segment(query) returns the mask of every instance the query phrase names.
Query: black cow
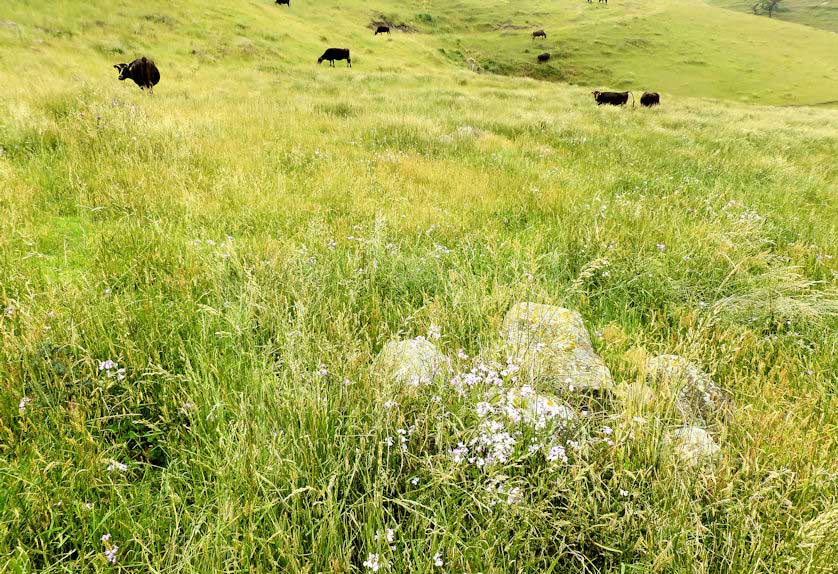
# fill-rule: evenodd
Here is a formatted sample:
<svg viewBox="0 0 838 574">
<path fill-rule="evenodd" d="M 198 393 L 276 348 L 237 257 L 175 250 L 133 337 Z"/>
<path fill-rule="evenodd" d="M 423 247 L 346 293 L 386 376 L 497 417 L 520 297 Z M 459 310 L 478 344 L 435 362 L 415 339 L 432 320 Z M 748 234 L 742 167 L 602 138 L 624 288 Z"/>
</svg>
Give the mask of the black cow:
<svg viewBox="0 0 838 574">
<path fill-rule="evenodd" d="M 375 35 L 377 35 L 383 33 L 391 34 L 389 26 L 380 25 L 376 27 Z"/>
<path fill-rule="evenodd" d="M 154 86 L 160 81 L 160 73 L 154 62 L 144 57 L 132 61 L 130 64 L 121 63 L 113 66 L 119 71 L 119 80 L 122 81 L 129 79 L 133 80 L 141 89 L 148 89 L 152 91 Z"/>
<path fill-rule="evenodd" d="M 318 60 L 318 64 L 325 60 L 329 61 L 331 67 L 335 67 L 334 60 L 346 60 L 348 63 L 348 67 L 351 67 L 350 51 L 349 49 L 329 48 L 324 53 Z"/>
<path fill-rule="evenodd" d="M 659 93 L 653 92 L 644 92 L 641 97 L 640 101 L 642 106 L 647 107 L 651 107 L 660 104 L 660 97 Z"/>
<path fill-rule="evenodd" d="M 630 92 L 607 92 L 593 91 L 592 93 L 598 105 L 606 104 L 611 105 L 621 106 L 627 103 L 630 94 L 634 103 L 634 98 Z"/>
<path fill-rule="evenodd" d="M 543 53 L 537 56 L 537 58 L 539 63 L 543 63 L 548 62 L 551 56 L 550 53 Z"/>
<path fill-rule="evenodd" d="M 290 0 L 276 0 L 275 4 L 276 3 L 278 5 L 287 5 L 290 9 Z"/>
<path fill-rule="evenodd" d="M 546 32 L 543 30 L 538 30 L 533 32 L 532 33 L 532 39 L 539 38 L 539 37 L 543 38 L 547 38 Z"/>
<path fill-rule="evenodd" d="M 599 3 L 602 3 L 603 2 L 607 4 L 608 2 L 608 0 L 598 0 Z"/>
</svg>

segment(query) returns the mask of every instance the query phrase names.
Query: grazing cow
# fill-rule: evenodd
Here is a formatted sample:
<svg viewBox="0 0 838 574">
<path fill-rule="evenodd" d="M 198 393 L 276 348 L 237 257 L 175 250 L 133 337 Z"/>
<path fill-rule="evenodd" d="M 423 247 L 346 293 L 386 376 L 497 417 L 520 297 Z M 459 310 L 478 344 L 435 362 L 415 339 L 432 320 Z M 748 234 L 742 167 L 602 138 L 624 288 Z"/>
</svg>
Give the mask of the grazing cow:
<svg viewBox="0 0 838 574">
<path fill-rule="evenodd" d="M 641 97 L 640 101 L 642 107 L 651 107 L 660 104 L 660 97 L 659 93 L 653 92 L 644 92 Z"/>
<path fill-rule="evenodd" d="M 533 40 L 540 37 L 546 39 L 547 37 L 546 32 L 543 30 L 538 30 L 533 32 L 532 33 L 532 38 Z"/>
<path fill-rule="evenodd" d="M 374 36 L 375 35 L 386 33 L 389 35 L 391 34 L 389 26 L 381 25 L 377 26 Z"/>
<path fill-rule="evenodd" d="M 349 49 L 329 48 L 324 53 L 318 60 L 318 64 L 325 60 L 329 61 L 331 67 L 335 67 L 334 60 L 346 60 L 348 63 L 348 67 L 351 67 L 350 51 Z"/>
<path fill-rule="evenodd" d="M 129 79 L 133 80 L 141 89 L 148 89 L 152 91 L 154 86 L 160 81 L 160 73 L 154 62 L 144 57 L 132 61 L 130 64 L 121 63 L 113 66 L 119 71 L 119 75 L 118 79 L 122 81 Z"/>
<path fill-rule="evenodd" d="M 598 0 L 599 3 L 603 3 L 603 2 L 607 4 L 608 2 L 608 0 Z"/>
<path fill-rule="evenodd" d="M 537 56 L 537 58 L 539 63 L 543 63 L 548 62 L 551 56 L 550 53 L 543 53 Z"/>
<path fill-rule="evenodd" d="M 287 5 L 290 9 L 290 0 L 276 0 L 275 4 L 276 3 L 278 5 Z"/>
<path fill-rule="evenodd" d="M 607 92 L 593 91 L 592 93 L 598 106 L 604 104 L 621 106 L 627 103 L 630 94 L 634 103 L 634 96 L 629 92 Z"/>
</svg>

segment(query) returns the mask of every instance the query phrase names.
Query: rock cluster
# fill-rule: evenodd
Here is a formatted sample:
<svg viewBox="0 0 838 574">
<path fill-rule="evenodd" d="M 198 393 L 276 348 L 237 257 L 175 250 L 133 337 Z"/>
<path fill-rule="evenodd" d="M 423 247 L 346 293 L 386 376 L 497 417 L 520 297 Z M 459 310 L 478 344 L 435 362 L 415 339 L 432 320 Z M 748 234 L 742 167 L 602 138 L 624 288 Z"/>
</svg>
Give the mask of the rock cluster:
<svg viewBox="0 0 838 574">
<path fill-rule="evenodd" d="M 586 391 L 606 392 L 614 388 L 613 378 L 603 359 L 595 352 L 588 332 L 579 313 L 562 307 L 526 302 L 513 305 L 505 317 L 501 333 L 503 352 L 518 363 L 522 380 L 548 392 L 543 394 L 529 391 L 515 398 L 535 416 L 546 409 L 550 414 L 569 419 L 574 417 L 574 411 L 549 392 Z M 661 396 L 672 400 L 675 409 L 682 420 L 682 426 L 668 433 L 664 440 L 664 446 L 670 449 L 682 463 L 689 467 L 702 467 L 711 464 L 720 457 L 721 448 L 708 430 L 725 422 L 732 410 L 732 402 L 725 392 L 699 367 L 680 356 L 668 354 L 651 358 L 646 364 L 647 384 L 634 383 L 637 393 L 623 393 L 627 396 L 645 402 Z M 415 387 L 450 373 L 450 360 L 438 350 L 432 342 L 422 337 L 386 343 L 376 362 L 390 380 L 396 384 Z"/>
</svg>

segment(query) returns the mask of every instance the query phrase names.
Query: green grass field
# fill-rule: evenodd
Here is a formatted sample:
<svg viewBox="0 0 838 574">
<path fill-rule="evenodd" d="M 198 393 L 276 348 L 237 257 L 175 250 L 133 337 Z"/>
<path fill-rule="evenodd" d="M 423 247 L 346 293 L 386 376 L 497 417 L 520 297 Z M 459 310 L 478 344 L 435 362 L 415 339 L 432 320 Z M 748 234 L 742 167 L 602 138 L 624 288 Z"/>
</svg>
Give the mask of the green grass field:
<svg viewBox="0 0 838 574">
<path fill-rule="evenodd" d="M 293 2 L 289 10 L 265 0 L 106 2 L 7 0 L 0 7 L 0 396 L 0 572 L 354 572 L 474 573 L 829 573 L 838 559 L 838 110 L 809 105 L 836 99 L 836 34 L 679 0 L 648 7 L 635 0 L 604 6 L 565 2 Z M 460 394 L 448 377 L 415 389 L 389 385 L 373 362 L 386 341 L 432 334 L 458 373 L 505 357 L 496 352 L 502 318 L 515 301 L 537 301 L 578 309 L 614 378 L 618 392 L 600 398 L 579 432 L 613 427 L 613 440 L 592 443 L 559 465 L 525 454 L 530 428 L 515 437 L 524 454 L 486 468 L 457 464 L 450 453 L 474 425 L 477 391 Z M 680 467 L 663 455 L 662 437 L 679 423 L 665 395 L 640 405 L 620 398 L 643 376 L 647 356 L 676 352 L 696 362 L 732 394 L 736 416 L 714 432 L 723 455 L 711 472 Z M 657 109 L 596 107 L 591 86 L 660 89 L 665 103 Z M 112 65 L 144 54 L 157 60 L 163 78 L 152 96 L 117 78 Z M 329 45 L 351 47 L 354 68 L 317 66 L 316 58 Z M 420 31 L 374 38 L 368 24 L 381 16 Z M 555 76 L 527 67 L 541 48 L 556 49 Z M 470 57 L 503 75 L 471 72 L 463 63 Z M 549 31 L 543 45 L 526 37 L 535 24 Z M 586 397 L 562 396 L 581 409 Z"/>
<path fill-rule="evenodd" d="M 793 22 L 811 27 L 838 33 L 838 4 L 829 0 L 782 0 L 779 9 L 773 17 L 783 21 Z M 731 9 L 752 14 L 753 1 L 743 0 L 711 0 L 712 4 Z"/>
</svg>

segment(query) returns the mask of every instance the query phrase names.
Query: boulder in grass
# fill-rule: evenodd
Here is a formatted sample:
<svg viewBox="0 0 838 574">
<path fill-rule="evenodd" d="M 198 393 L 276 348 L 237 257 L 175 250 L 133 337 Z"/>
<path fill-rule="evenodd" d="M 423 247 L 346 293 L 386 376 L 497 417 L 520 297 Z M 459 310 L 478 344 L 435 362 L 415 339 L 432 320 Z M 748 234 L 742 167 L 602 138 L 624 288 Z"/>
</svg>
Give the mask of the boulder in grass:
<svg viewBox="0 0 838 574">
<path fill-rule="evenodd" d="M 669 354 L 651 358 L 647 363 L 647 377 L 650 382 L 673 393 L 675 409 L 686 423 L 704 425 L 722 421 L 730 414 L 732 404 L 728 396 L 707 374 L 694 364 L 681 356 Z"/>
<path fill-rule="evenodd" d="M 713 464 L 720 456 L 721 448 L 707 431 L 697 426 L 686 426 L 670 432 L 667 436 L 666 443 L 682 463 L 689 467 L 698 467 Z"/>
<path fill-rule="evenodd" d="M 504 320 L 502 333 L 507 353 L 520 361 L 522 371 L 533 380 L 555 389 L 568 390 L 571 386 L 580 390 L 607 390 L 613 388 L 613 380 L 610 372 L 601 357 L 594 352 L 590 337 L 578 312 L 556 306 L 524 302 L 513 305 Z"/>
<path fill-rule="evenodd" d="M 436 347 L 435 345 L 422 336 L 412 339 L 388 342 L 382 350 L 377 359 L 377 364 L 395 383 L 411 386 L 417 386 L 430 383 L 439 375 L 447 373 L 449 369 L 449 360 Z"/>
</svg>

